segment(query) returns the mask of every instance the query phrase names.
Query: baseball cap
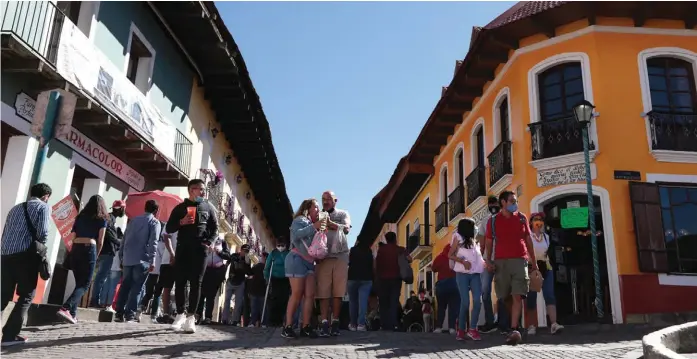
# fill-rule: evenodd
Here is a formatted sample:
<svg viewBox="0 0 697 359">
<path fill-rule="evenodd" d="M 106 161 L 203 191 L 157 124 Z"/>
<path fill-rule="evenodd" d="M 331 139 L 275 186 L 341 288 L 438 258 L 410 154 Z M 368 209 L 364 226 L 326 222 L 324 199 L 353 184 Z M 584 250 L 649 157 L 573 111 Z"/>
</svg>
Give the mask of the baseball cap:
<svg viewBox="0 0 697 359">
<path fill-rule="evenodd" d="M 248 244 L 244 244 L 241 246 L 241 250 L 245 251 L 249 251 L 250 250 L 250 246 Z"/>
<path fill-rule="evenodd" d="M 115 200 L 112 205 L 112 208 L 121 208 L 125 207 L 125 202 L 122 200 Z"/>
</svg>

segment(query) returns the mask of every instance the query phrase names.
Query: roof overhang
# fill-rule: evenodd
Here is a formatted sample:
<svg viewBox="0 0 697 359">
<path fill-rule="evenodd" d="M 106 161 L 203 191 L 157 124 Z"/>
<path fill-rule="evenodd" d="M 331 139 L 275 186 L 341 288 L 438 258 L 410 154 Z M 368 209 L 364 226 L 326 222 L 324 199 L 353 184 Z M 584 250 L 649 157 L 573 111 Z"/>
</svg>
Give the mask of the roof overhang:
<svg viewBox="0 0 697 359">
<path fill-rule="evenodd" d="M 403 213 L 429 177 L 434 173 L 434 169 L 433 165 L 421 163 L 410 163 L 404 157 L 384 191 L 379 206 L 379 215 L 383 222 L 388 223 L 396 222 Z"/>
</svg>

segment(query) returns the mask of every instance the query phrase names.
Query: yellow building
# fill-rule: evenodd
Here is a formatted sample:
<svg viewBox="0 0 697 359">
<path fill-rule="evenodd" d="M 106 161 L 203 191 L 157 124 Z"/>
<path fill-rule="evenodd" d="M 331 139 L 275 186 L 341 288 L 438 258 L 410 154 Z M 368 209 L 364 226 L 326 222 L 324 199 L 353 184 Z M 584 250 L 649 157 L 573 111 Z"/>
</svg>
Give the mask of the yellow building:
<svg viewBox="0 0 697 359">
<path fill-rule="evenodd" d="M 590 238 L 587 226 L 562 220 L 563 216 L 588 206 L 581 129 L 571 109 L 584 99 L 596 106 L 589 128 L 591 165 L 605 319 L 617 323 L 649 320 L 646 315 L 697 311 L 697 301 L 683 299 L 697 296 L 697 169 L 697 32 L 692 11 L 682 5 L 650 11 L 647 3 L 524 2 L 517 4 L 483 28 L 474 28 L 470 49 L 464 61 L 457 61 L 455 75 L 407 156 L 401 159 L 389 183 L 374 199 L 361 235 L 364 240 L 376 240 L 377 230 L 384 223 L 395 223 L 399 240 L 413 254 L 415 271 L 419 271 L 414 287 L 423 281 L 428 290 L 433 284 L 428 261 L 442 251 L 459 219 L 469 216 L 478 220 L 487 215 L 486 197 L 509 189 L 518 195 L 520 210 L 526 213 L 542 211 L 547 215 L 547 230 L 556 244 L 550 256 L 554 264 L 556 295 L 561 323 L 596 321 Z M 540 325 L 546 323 L 543 300 L 537 300 Z"/>
</svg>

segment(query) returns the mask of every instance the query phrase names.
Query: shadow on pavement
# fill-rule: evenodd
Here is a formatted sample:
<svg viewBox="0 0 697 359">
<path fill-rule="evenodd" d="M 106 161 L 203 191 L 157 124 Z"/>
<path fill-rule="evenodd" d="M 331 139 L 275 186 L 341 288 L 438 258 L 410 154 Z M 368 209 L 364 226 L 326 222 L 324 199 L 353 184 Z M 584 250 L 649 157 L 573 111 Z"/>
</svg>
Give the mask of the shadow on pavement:
<svg viewBox="0 0 697 359">
<path fill-rule="evenodd" d="M 51 347 L 75 344 L 83 344 L 134 338 L 143 338 L 141 337 L 161 334 L 165 330 L 142 330 L 133 332 L 105 335 L 80 336 L 78 335 L 72 337 L 55 339 L 35 342 L 29 342 L 25 344 L 1 349 L 3 354 L 15 353 L 25 351 L 29 351 L 34 348 Z M 60 329 L 66 326 L 56 326 L 44 329 L 32 328 L 23 329 L 31 332 L 45 332 L 54 329 Z M 79 333 L 79 327 L 77 331 Z"/>
</svg>

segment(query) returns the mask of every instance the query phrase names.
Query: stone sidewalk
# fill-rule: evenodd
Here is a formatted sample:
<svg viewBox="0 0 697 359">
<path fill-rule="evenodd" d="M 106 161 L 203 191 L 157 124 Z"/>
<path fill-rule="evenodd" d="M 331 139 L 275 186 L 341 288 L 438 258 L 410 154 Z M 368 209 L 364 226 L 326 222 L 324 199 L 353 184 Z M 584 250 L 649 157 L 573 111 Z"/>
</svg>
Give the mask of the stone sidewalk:
<svg viewBox="0 0 697 359">
<path fill-rule="evenodd" d="M 641 348 L 641 337 L 649 332 L 649 328 L 625 326 L 607 328 L 599 331 L 582 327 L 569 328 L 560 335 L 539 334 L 527 340 L 525 344 L 513 347 L 502 345 L 504 339 L 499 333 L 484 335 L 481 342 L 458 342 L 449 334 L 373 332 L 342 332 L 342 336 L 338 338 L 285 340 L 277 329 L 243 328 L 219 326 L 198 327 L 195 334 L 174 333 L 166 325 L 84 322 L 74 326 L 64 324 L 53 326 L 31 327 L 22 332 L 31 340 L 25 345 L 2 350 L 2 357 L 8 359 L 19 358 L 144 358 L 260 358 L 289 359 L 340 358 L 344 359 L 365 358 L 487 358 L 491 359 L 554 358 L 629 358 Z"/>
</svg>

